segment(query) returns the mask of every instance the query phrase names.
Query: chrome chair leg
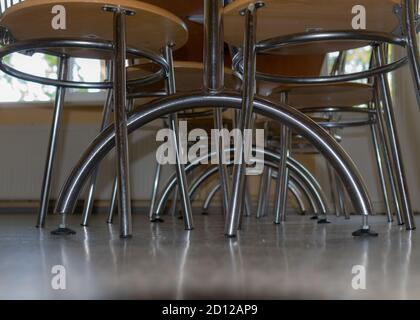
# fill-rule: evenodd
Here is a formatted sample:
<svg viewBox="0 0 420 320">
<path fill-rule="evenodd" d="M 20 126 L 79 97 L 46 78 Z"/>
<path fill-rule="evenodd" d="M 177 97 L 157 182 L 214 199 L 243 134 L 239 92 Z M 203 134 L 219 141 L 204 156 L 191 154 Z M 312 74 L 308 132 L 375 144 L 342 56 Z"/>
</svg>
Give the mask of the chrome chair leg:
<svg viewBox="0 0 420 320">
<path fill-rule="evenodd" d="M 402 5 L 403 26 L 402 27 L 407 40 L 407 53 L 409 61 L 411 71 L 414 82 L 416 96 L 418 103 L 420 109 L 420 58 L 418 40 L 418 34 L 416 28 L 416 21 L 415 14 L 418 13 L 418 8 L 414 6 L 418 6 L 418 1 L 407 0 L 403 0 Z"/>
<path fill-rule="evenodd" d="M 154 212 L 156 201 L 157 195 L 159 187 L 159 183 L 161 174 L 162 165 L 159 163 L 157 163 L 156 166 L 155 174 L 153 184 L 151 198 L 149 212 L 149 217 L 150 221 L 154 222 L 155 220 L 155 214 L 154 216 L 155 210 Z"/>
<path fill-rule="evenodd" d="M 255 89 L 256 55 L 256 11 L 258 7 L 254 4 L 250 4 L 242 13 L 246 20 L 245 24 L 244 47 L 244 74 L 242 102 L 242 108 L 239 126 L 240 132 L 244 138 L 245 129 L 251 129 L 250 126 L 252 119 Z M 229 237 L 235 237 L 240 223 L 241 208 L 242 200 L 241 198 L 244 192 L 246 176 L 245 152 L 243 143 L 238 147 L 241 149 L 239 153 L 240 157 L 239 164 L 234 166 L 233 174 L 232 191 L 230 202 L 228 215 L 226 217 L 225 234 Z"/>
<path fill-rule="evenodd" d="M 376 84 L 375 91 L 375 97 L 376 111 L 378 139 L 379 144 L 381 147 L 384 157 L 385 167 L 395 206 L 398 225 L 403 225 L 404 223 L 402 215 L 402 209 L 400 205 L 399 194 L 397 188 L 397 184 L 395 169 L 391 162 L 391 153 L 387 136 L 386 127 L 381 106 L 378 95 L 379 95 L 379 89 Z"/>
<path fill-rule="evenodd" d="M 268 216 L 268 215 L 270 211 L 270 201 L 271 189 L 272 185 L 271 183 L 271 179 L 269 179 L 266 185 L 266 189 L 265 192 L 267 196 L 264 198 L 264 202 L 263 207 L 262 216 Z M 273 171 L 272 167 L 268 168 L 268 177 L 271 177 Z"/>
<path fill-rule="evenodd" d="M 169 115 L 170 128 L 173 135 L 172 140 L 174 143 L 176 158 L 176 169 L 178 185 L 179 190 L 184 223 L 186 230 L 191 230 L 194 228 L 193 223 L 191 203 L 188 191 L 188 184 L 185 171 L 185 167 L 182 163 L 182 154 L 188 152 L 181 147 L 181 142 L 178 135 L 179 130 L 178 125 L 178 118 L 176 112 Z M 169 44 L 165 46 L 164 53 L 165 58 L 171 68 L 166 83 L 167 87 L 167 91 L 170 95 L 176 93 L 174 69 L 173 65 L 172 46 Z"/>
<path fill-rule="evenodd" d="M 97 178 L 97 174 L 99 169 L 99 165 L 93 172 L 91 178 L 86 199 L 84 205 L 81 226 L 88 226 L 90 216 L 92 212 L 93 208 L 95 191 L 96 191 Z M 112 107 L 112 97 L 113 95 L 112 90 L 108 90 L 106 100 L 103 111 L 102 122 L 100 128 L 100 133 L 104 130 L 108 124 Z"/>
<path fill-rule="evenodd" d="M 376 128 L 377 124 L 371 124 L 370 127 L 372 139 L 373 144 L 375 153 L 375 157 L 382 190 L 385 207 L 387 217 L 389 223 L 393 223 L 393 218 L 391 208 L 391 204 L 388 195 L 387 181 L 385 177 L 382 154 L 378 139 L 377 132 Z M 379 122 L 379 120 L 376 121 Z"/>
<path fill-rule="evenodd" d="M 117 204 L 118 185 L 118 181 L 116 176 L 114 179 L 114 181 L 112 187 L 111 197 L 110 204 L 108 210 L 108 215 L 107 222 L 108 224 L 112 224 L 113 222 L 114 213 L 116 212 Z"/>
<path fill-rule="evenodd" d="M 245 186 L 244 203 L 244 214 L 246 217 L 250 217 L 252 215 L 253 209 L 252 205 L 252 201 L 250 193 L 248 186 L 248 185 Z"/>
<path fill-rule="evenodd" d="M 400 203 L 404 217 L 407 229 L 412 230 L 416 228 L 415 222 L 408 189 L 404 166 L 402 161 L 401 152 L 394 113 L 393 110 L 392 99 L 390 93 L 389 85 L 385 74 L 380 74 L 378 77 L 379 84 L 383 105 L 384 115 L 386 123 L 386 127 L 390 141 L 391 153 L 392 159 L 396 170 L 398 187 L 400 195 Z M 379 45 L 374 48 L 375 59 L 379 65 L 383 65 L 385 58 L 385 53 Z"/>
<path fill-rule="evenodd" d="M 267 186 L 271 179 L 269 175 L 270 174 L 269 169 L 268 167 L 264 167 L 264 170 L 260 180 L 258 201 L 257 214 L 256 216 L 258 219 L 264 216 L 264 212 L 266 208 L 266 204 L 268 196 L 267 192 L 266 194 Z"/>
<path fill-rule="evenodd" d="M 275 218 L 274 223 L 279 224 L 286 220 L 287 200 L 287 188 L 288 184 L 289 174 L 287 166 L 287 159 L 290 155 L 290 150 L 291 130 L 284 125 L 281 125 L 280 139 L 281 139 L 280 145 L 281 147 L 281 158 L 279 164 L 278 171 L 278 175 L 275 192 L 274 212 Z"/>
<path fill-rule="evenodd" d="M 40 204 L 39 213 L 38 211 L 37 227 L 42 228 L 45 226 L 45 222 L 48 211 L 52 177 L 58 141 L 61 122 L 62 112 L 65 97 L 66 89 L 62 87 L 57 87 L 55 102 L 52 125 L 51 127 L 46 161 L 45 166 L 42 186 Z M 68 72 L 68 58 L 64 56 L 59 58 L 58 77 L 61 80 L 66 80 Z"/>
</svg>

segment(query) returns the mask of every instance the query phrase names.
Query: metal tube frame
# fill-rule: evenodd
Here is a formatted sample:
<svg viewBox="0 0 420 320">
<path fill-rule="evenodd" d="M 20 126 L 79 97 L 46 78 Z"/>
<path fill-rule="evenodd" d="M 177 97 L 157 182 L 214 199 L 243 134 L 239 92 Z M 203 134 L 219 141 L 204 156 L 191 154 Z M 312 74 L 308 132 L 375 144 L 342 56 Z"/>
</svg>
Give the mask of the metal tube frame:
<svg viewBox="0 0 420 320">
<path fill-rule="evenodd" d="M 50 194 L 51 190 L 51 184 L 54 165 L 60 130 L 62 113 L 65 97 L 66 89 L 63 87 L 57 87 L 55 102 L 48 146 L 47 155 L 44 172 L 41 191 L 40 204 L 37 221 L 37 227 L 42 228 L 45 226 L 46 217 L 48 212 Z M 58 69 L 58 78 L 62 80 L 67 79 L 68 73 L 68 57 L 63 56 L 59 58 Z"/>
<path fill-rule="evenodd" d="M 103 9 L 114 14 L 114 41 L 113 78 L 114 110 L 116 154 L 118 188 L 118 206 L 120 226 L 120 238 L 128 238 L 132 237 L 132 220 L 130 180 L 129 167 L 129 147 L 127 125 L 127 108 L 126 110 L 127 98 L 126 67 L 125 68 L 126 58 L 126 26 L 125 15 L 135 15 L 135 12 L 118 7 L 107 6 Z"/>
<path fill-rule="evenodd" d="M 203 46 L 204 50 L 203 59 L 204 68 L 203 77 L 204 91 L 214 94 L 216 94 L 224 89 L 224 50 L 222 12 L 224 0 L 204 0 L 204 39 Z M 218 155 L 219 167 L 219 177 L 223 192 L 223 198 L 222 205 L 225 216 L 228 214 L 230 194 L 229 180 L 229 173 L 224 163 L 223 144 L 222 140 L 218 139 L 217 143 L 219 151 Z M 218 108 L 214 108 L 214 120 L 215 128 L 219 130 L 223 129 L 223 123 L 222 110 Z"/>
<path fill-rule="evenodd" d="M 418 37 L 416 25 L 416 14 L 418 10 L 418 1 L 406 0 L 402 0 L 402 26 L 403 32 L 406 37 L 407 47 L 407 53 L 411 71 L 415 88 L 416 97 L 420 109 L 420 57 L 419 50 Z"/>
<path fill-rule="evenodd" d="M 93 211 L 94 199 L 96 189 L 97 181 L 97 177 L 99 165 L 92 174 L 90 183 L 88 189 L 87 196 L 84 205 L 82 216 L 82 220 L 81 225 L 86 227 L 89 223 L 89 218 Z M 113 100 L 113 93 L 111 89 L 108 89 L 107 95 L 103 110 L 102 121 L 100 127 L 100 132 L 102 132 L 108 125 L 112 108 Z M 108 76 L 110 79 L 112 75 L 110 69 L 112 68 L 110 64 L 108 66 Z"/>
<path fill-rule="evenodd" d="M 176 158 L 176 170 L 178 186 L 180 197 L 185 227 L 186 230 L 194 230 L 191 203 L 188 191 L 188 184 L 185 172 L 185 167 L 182 163 L 182 155 L 188 151 L 183 147 L 178 135 L 179 130 L 177 113 L 169 113 L 169 125 L 172 135 L 172 141 L 174 142 L 174 146 Z M 174 71 L 172 49 L 172 44 L 167 44 L 164 49 L 164 56 L 169 66 L 169 74 L 166 82 L 167 92 L 171 95 L 175 94 L 176 92 L 175 76 Z"/>
<path fill-rule="evenodd" d="M 256 16 L 257 9 L 261 7 L 263 3 L 260 2 L 256 3 L 252 3 L 239 14 L 245 16 L 244 54 L 244 77 L 242 93 L 242 102 L 239 126 L 239 131 L 242 135 L 240 140 L 236 138 L 236 141 L 241 141 L 238 152 L 239 156 L 239 163 L 234 166 L 232 178 L 232 191 L 229 206 L 228 216 L 226 214 L 225 235 L 228 237 L 236 237 L 238 229 L 240 225 L 241 210 L 246 181 L 246 158 L 244 144 L 246 143 L 245 138 L 245 130 L 252 129 L 251 124 L 254 104 L 253 103 L 256 87 L 255 75 L 256 69 L 256 29 L 257 25 Z"/>
<path fill-rule="evenodd" d="M 32 53 L 41 51 L 45 52 L 41 49 L 56 48 L 73 48 L 96 49 L 111 51 L 115 50 L 112 42 L 96 40 L 64 39 L 38 39 L 29 41 L 21 41 L 17 43 L 13 43 L 0 48 L 0 70 L 9 75 L 23 80 L 38 83 L 44 85 L 48 85 L 69 88 L 109 89 L 113 88 L 113 83 L 108 81 L 102 82 L 80 82 L 67 80 L 53 79 L 35 76 L 20 71 L 5 64 L 3 59 L 9 55 L 16 52 L 28 52 Z M 159 81 L 165 78 L 169 70 L 169 68 L 165 60 L 159 55 L 149 51 L 130 48 L 126 48 L 126 54 L 139 58 L 144 58 L 150 60 L 162 68 L 154 73 L 138 79 L 134 79 L 127 81 L 127 85 L 131 86 L 151 84 Z M 46 52 L 51 55 L 55 53 Z"/>
<path fill-rule="evenodd" d="M 273 50 L 292 45 L 317 42 L 341 40 L 358 40 L 367 41 L 373 43 L 384 43 L 397 45 L 405 47 L 407 43 L 406 38 L 394 36 L 390 34 L 376 32 L 358 31 L 331 31 L 329 32 L 321 32 L 303 33 L 270 39 L 261 42 L 257 44 L 257 49 L 258 53 L 266 53 Z M 363 79 L 377 75 L 390 72 L 399 68 L 408 62 L 408 58 L 405 57 L 400 60 L 365 71 L 349 74 L 333 75 L 313 77 L 295 77 L 285 76 L 256 72 L 256 79 L 263 81 L 296 84 L 311 84 L 328 83 L 345 82 Z M 240 77 L 245 73 L 243 65 L 244 58 L 242 52 L 240 50 L 232 59 L 233 63 L 232 67 L 236 74 Z"/>
<path fill-rule="evenodd" d="M 291 183 L 299 186 L 307 196 L 311 205 L 316 213 L 321 215 L 325 215 L 325 201 L 321 191 L 319 185 L 313 176 L 309 174 L 309 176 L 305 170 L 299 170 L 303 167 L 294 159 L 289 159 L 289 165 L 292 170 L 291 173 Z M 176 177 L 172 176 L 165 185 L 159 198 L 156 211 L 160 214 L 163 210 L 170 194 L 173 188 L 176 188 Z M 199 175 L 192 184 L 189 193 L 192 198 L 195 193 L 204 182 L 217 172 L 217 167 L 211 167 L 211 168 Z M 191 171 L 199 165 L 197 163 L 193 163 L 186 167 L 186 171 Z M 277 166 L 274 161 L 269 161 L 265 160 L 265 164 L 270 166 L 270 168 L 276 168 Z M 265 155 L 276 158 L 276 155 L 272 153 L 268 153 Z M 229 161 L 226 166 L 232 166 L 234 162 Z"/>
<path fill-rule="evenodd" d="M 369 195 L 366 187 L 361 176 L 353 162 L 342 148 L 328 133 L 309 118 L 293 108 L 283 104 L 256 97 L 254 101 L 254 108 L 257 113 L 289 126 L 295 131 L 303 136 L 319 150 L 330 162 L 339 173 L 345 185 L 356 212 L 362 214 L 362 225 L 363 235 L 376 235 L 369 231 L 368 217 L 373 211 Z M 135 111 L 128 120 L 128 130 L 131 132 L 149 122 L 172 112 L 203 107 L 235 108 L 240 109 L 243 101 L 237 93 L 228 91 L 217 95 L 211 95 L 200 92 L 179 94 L 153 101 Z M 114 146 L 114 127 L 111 125 L 93 142 L 73 170 L 62 189 L 55 211 L 62 214 L 74 211 L 75 202 L 86 179 L 92 169 Z M 354 236 L 362 235 L 357 231 Z"/>
<path fill-rule="evenodd" d="M 399 195 L 399 199 L 407 230 L 412 230 L 416 228 L 416 226 L 410 199 L 410 197 L 405 172 L 402 156 L 401 149 L 399 142 L 398 133 L 396 127 L 396 123 L 388 81 L 386 75 L 382 74 L 378 76 L 379 87 L 386 124 L 386 128 L 388 132 L 389 143 L 391 148 L 391 156 L 395 169 L 397 184 L 397 188 Z M 376 46 L 374 49 L 375 60 L 378 65 L 383 65 L 385 62 L 385 52 L 380 46 Z"/>
</svg>

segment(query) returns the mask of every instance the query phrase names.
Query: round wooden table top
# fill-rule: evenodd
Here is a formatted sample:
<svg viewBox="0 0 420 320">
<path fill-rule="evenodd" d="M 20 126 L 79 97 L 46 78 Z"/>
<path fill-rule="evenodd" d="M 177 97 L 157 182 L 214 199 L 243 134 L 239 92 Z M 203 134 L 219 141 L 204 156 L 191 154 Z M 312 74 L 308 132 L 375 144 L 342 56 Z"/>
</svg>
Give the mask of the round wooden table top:
<svg viewBox="0 0 420 320">
<path fill-rule="evenodd" d="M 199 62 L 181 61 L 174 61 L 175 77 L 176 88 L 178 92 L 197 91 L 203 89 L 203 64 Z M 148 73 L 156 71 L 150 64 L 138 64 L 140 65 L 135 65 L 128 68 L 127 78 L 130 80 L 135 79 L 148 74 Z M 233 75 L 231 69 L 225 68 L 225 88 L 236 90 L 240 88 L 241 81 Z M 165 86 L 163 81 L 151 85 L 143 86 L 139 86 L 134 89 L 130 90 L 130 92 L 134 92 L 138 91 L 145 92 L 151 92 L 164 90 Z"/>
<path fill-rule="evenodd" d="M 352 12 L 352 8 L 357 5 L 363 5 L 366 9 L 366 31 L 390 33 L 399 26 L 399 20 L 393 10 L 395 5 L 400 4 L 400 0 L 278 0 L 263 0 L 265 6 L 257 10 L 257 41 L 267 40 L 271 38 L 312 31 L 342 31 L 346 30 L 353 31 L 352 21 L 355 16 Z M 224 8 L 224 24 L 225 42 L 241 48 L 243 42 L 245 18 L 238 13 L 256 0 L 237 0 Z M 341 51 L 366 46 L 368 42 L 358 41 L 330 41 L 299 45 L 294 45 L 271 53 L 284 54 L 294 54 L 323 53 L 335 51 Z"/>
<path fill-rule="evenodd" d="M 279 100 L 280 92 L 287 92 L 287 104 L 288 104 L 296 108 L 339 107 L 351 107 L 366 104 L 373 101 L 374 93 L 373 88 L 371 85 L 360 83 L 339 83 L 335 84 L 308 85 L 304 86 L 290 86 L 289 88 L 281 87 L 274 90 L 269 96 Z"/>
<path fill-rule="evenodd" d="M 53 38 L 64 39 L 69 38 L 88 39 L 113 40 L 113 13 L 103 11 L 103 6 L 117 6 L 134 11 L 135 15 L 126 17 L 126 28 L 127 46 L 137 49 L 145 49 L 157 52 L 166 44 L 172 41 L 175 45 L 175 49 L 182 47 L 188 40 L 188 31 L 184 22 L 172 13 L 153 5 L 135 0 L 27 0 L 8 8 L 1 19 L 0 25 L 8 28 L 17 41 L 30 40 L 44 38 Z M 52 8 L 57 5 L 65 7 L 66 17 L 66 30 L 55 30 L 52 26 L 52 20 L 57 14 L 52 13 Z M 81 50 L 68 49 L 71 56 L 71 51 L 76 52 L 76 56 L 96 57 L 92 52 L 85 53 Z M 63 47 L 63 52 L 67 51 Z"/>
</svg>

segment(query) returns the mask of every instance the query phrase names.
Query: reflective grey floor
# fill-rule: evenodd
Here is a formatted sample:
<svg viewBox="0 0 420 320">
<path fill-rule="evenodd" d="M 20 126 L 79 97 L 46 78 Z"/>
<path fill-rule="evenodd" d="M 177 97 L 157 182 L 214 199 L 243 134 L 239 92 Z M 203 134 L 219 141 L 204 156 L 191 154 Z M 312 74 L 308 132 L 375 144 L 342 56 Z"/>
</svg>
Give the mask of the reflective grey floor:
<svg viewBox="0 0 420 320">
<path fill-rule="evenodd" d="M 274 226 L 270 219 L 258 221 L 254 218 L 244 218 L 244 225 L 238 240 L 228 240 L 223 235 L 223 220 L 219 215 L 195 216 L 196 229 L 191 232 L 184 232 L 182 221 L 170 218 L 163 224 L 150 224 L 143 215 L 134 215 L 134 238 L 127 241 L 119 240 L 118 226 L 107 226 L 104 216 L 95 216 L 88 230 L 78 226 L 81 216 L 74 216 L 68 219 L 78 234 L 62 238 L 49 234 L 58 217 L 49 217 L 47 230 L 34 229 L 35 216 L 26 214 L 4 215 L 0 217 L 0 299 L 56 298 L 61 299 L 117 298 L 140 299 L 226 298 L 289 299 L 295 298 L 312 299 L 377 299 L 388 298 L 405 299 L 420 298 L 420 242 L 419 231 L 408 232 L 395 225 L 391 226 L 386 223 L 384 217 L 373 217 L 372 222 L 374 229 L 380 233 L 379 237 L 366 239 L 352 237 L 350 233 L 359 227 L 360 218 L 356 217 L 349 221 L 332 217 L 331 225 L 317 225 L 307 217 L 293 216 L 283 226 Z M 64 265 L 66 273 L 66 290 L 53 290 L 51 284 L 54 275 L 50 272 L 55 265 Z M 352 269 L 356 264 L 366 267 L 366 290 L 355 290 L 352 286 Z"/>
</svg>

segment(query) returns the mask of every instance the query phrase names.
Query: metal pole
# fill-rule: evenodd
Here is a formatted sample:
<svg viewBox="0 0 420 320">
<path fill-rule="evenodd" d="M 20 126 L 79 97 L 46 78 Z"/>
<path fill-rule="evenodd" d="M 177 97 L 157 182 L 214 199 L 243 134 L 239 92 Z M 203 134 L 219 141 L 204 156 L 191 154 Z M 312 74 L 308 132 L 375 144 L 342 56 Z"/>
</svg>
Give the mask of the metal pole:
<svg viewBox="0 0 420 320">
<path fill-rule="evenodd" d="M 244 52 L 244 77 L 242 99 L 242 104 L 239 128 L 242 137 L 241 141 L 245 136 L 244 131 L 250 128 L 252 117 L 255 91 L 256 53 L 256 10 L 261 6 L 251 3 L 245 10 L 241 12 L 245 17 Z M 233 171 L 233 176 L 232 191 L 228 215 L 226 217 L 225 234 L 229 237 L 235 237 L 240 223 L 241 207 L 242 201 L 241 199 L 244 192 L 246 176 L 246 167 L 243 141 L 240 142 L 239 149 L 239 156 L 240 154 L 239 164 L 235 165 Z"/>
<path fill-rule="evenodd" d="M 46 161 L 45 166 L 42 186 L 39 212 L 37 222 L 37 227 L 42 228 L 45 226 L 45 222 L 48 211 L 50 193 L 51 191 L 51 182 L 59 136 L 60 127 L 61 123 L 62 111 L 64 103 L 66 90 L 64 87 L 57 87 L 54 110 L 53 113 L 53 119 L 50 134 Z M 66 80 L 68 72 L 68 57 L 64 56 L 59 57 L 58 76 L 58 80 Z"/>
<path fill-rule="evenodd" d="M 126 15 L 132 15 L 135 13 L 119 7 L 106 7 L 105 10 L 110 11 L 114 13 L 114 43 L 115 47 L 113 64 L 114 70 L 113 74 L 114 80 L 113 87 L 115 108 L 114 109 L 116 140 L 116 150 L 117 174 L 118 182 L 117 186 L 118 190 L 118 207 L 120 222 L 120 238 L 130 238 L 132 235 L 132 222 L 130 180 L 129 167 L 129 159 L 126 102 L 127 103 L 126 80 L 126 31 L 126 23 L 125 19 Z"/>
<path fill-rule="evenodd" d="M 409 193 L 404 167 L 401 155 L 401 148 L 399 142 L 398 133 L 396 127 L 396 122 L 393 110 L 392 99 L 390 93 L 389 85 L 385 74 L 380 74 L 378 77 L 380 90 L 382 95 L 383 107 L 386 124 L 386 128 L 388 132 L 388 136 L 390 140 L 391 154 L 397 176 L 397 184 L 399 191 L 401 208 L 405 219 L 406 227 L 408 230 L 412 230 L 416 228 Z M 383 65 L 385 58 L 385 54 L 379 45 L 374 48 L 375 59 L 378 65 Z"/>
<path fill-rule="evenodd" d="M 183 214 L 185 229 L 190 230 L 194 229 L 193 224 L 192 211 L 190 198 L 188 192 L 188 184 L 185 172 L 185 167 L 182 161 L 182 154 L 188 152 L 182 146 L 178 133 L 179 133 L 178 118 L 177 113 L 171 113 L 169 116 L 169 122 L 172 135 L 172 140 L 174 144 L 176 159 L 176 171 L 181 203 Z M 169 74 L 166 81 L 167 90 L 169 95 L 176 94 L 176 89 L 174 69 L 172 50 L 172 44 L 167 44 L 164 49 L 164 55 L 169 67 Z"/>
<path fill-rule="evenodd" d="M 388 195 L 387 183 L 384 172 L 383 161 L 381 149 L 379 143 L 376 127 L 378 125 L 379 119 L 376 119 L 376 123 L 370 125 L 371 135 L 375 153 L 375 157 L 377 165 L 379 178 L 380 178 L 380 182 L 382 190 L 385 206 L 386 213 L 389 223 L 393 222 L 393 218 L 391 208 L 391 204 Z"/>
<path fill-rule="evenodd" d="M 409 59 L 410 67 L 412 75 L 415 88 L 416 97 L 418 102 L 418 106 L 420 109 L 420 58 L 418 40 L 418 36 L 416 28 L 416 20 L 415 15 L 418 11 L 418 1 L 407 0 L 403 0 L 403 10 L 402 14 L 403 18 L 403 28 L 407 41 L 407 54 Z"/>
<path fill-rule="evenodd" d="M 204 90 L 211 93 L 217 93 L 223 90 L 224 86 L 224 50 L 223 27 L 222 13 L 223 5 L 223 0 L 204 0 L 204 50 L 203 59 L 204 67 L 203 78 Z M 225 146 L 223 146 L 223 140 L 219 138 L 218 142 L 219 176 L 223 191 L 223 196 L 222 201 L 225 217 L 228 212 L 230 195 L 229 184 L 229 173 L 225 164 L 223 151 Z M 223 129 L 223 123 L 222 110 L 217 107 L 214 112 L 214 120 L 215 128 L 219 130 Z"/>
<path fill-rule="evenodd" d="M 279 162 L 277 182 L 276 184 L 275 195 L 274 209 L 275 217 L 274 223 L 279 224 L 286 220 L 287 198 L 288 183 L 289 177 L 289 171 L 287 167 L 287 158 L 290 157 L 290 150 L 291 132 L 289 128 L 282 124 L 281 125 L 280 139 L 281 153 L 281 158 Z"/>
<path fill-rule="evenodd" d="M 82 221 L 81 226 L 88 226 L 89 218 L 92 212 L 93 208 L 95 191 L 96 191 L 97 180 L 97 176 L 99 168 L 99 165 L 93 172 L 91 177 L 90 184 L 88 188 L 88 193 L 84 205 Z M 113 94 L 111 88 L 107 92 L 107 96 L 103 111 L 102 121 L 100 131 L 101 132 L 107 127 L 109 120 L 110 114 L 112 107 L 112 96 Z"/>
<path fill-rule="evenodd" d="M 159 163 L 157 163 L 155 173 L 153 185 L 151 199 L 149 211 L 149 217 L 150 221 L 154 221 L 155 218 L 154 213 L 155 206 L 157 194 L 159 186 L 159 184 L 161 173 L 162 165 Z"/>
</svg>

